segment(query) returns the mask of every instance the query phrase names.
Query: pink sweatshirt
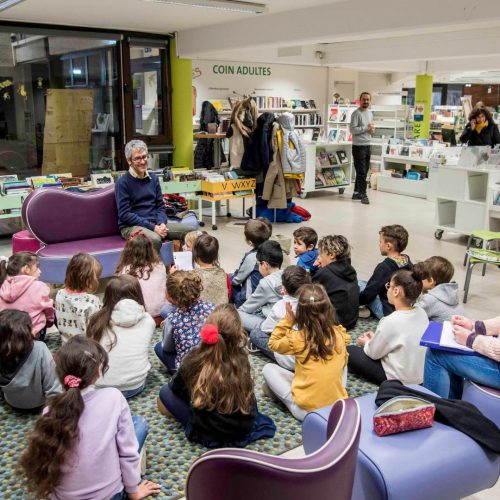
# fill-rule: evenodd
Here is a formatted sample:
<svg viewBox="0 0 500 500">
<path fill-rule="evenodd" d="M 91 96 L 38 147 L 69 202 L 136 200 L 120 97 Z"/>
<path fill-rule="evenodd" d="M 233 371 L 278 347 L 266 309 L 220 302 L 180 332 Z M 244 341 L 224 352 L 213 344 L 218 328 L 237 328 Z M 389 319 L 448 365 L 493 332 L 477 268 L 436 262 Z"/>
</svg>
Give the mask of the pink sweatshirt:
<svg viewBox="0 0 500 500">
<path fill-rule="evenodd" d="M 167 278 L 165 265 L 161 263 L 154 266 L 152 271 L 148 279 L 139 279 L 140 284 L 144 299 L 146 312 L 150 314 L 153 318 L 160 315 L 160 310 L 166 302 L 166 280 Z M 122 274 L 128 274 L 128 267 L 122 271 Z"/>
<path fill-rule="evenodd" d="M 31 276 L 25 275 L 18 275 L 11 277 L 7 277 L 0 288 L 0 310 L 11 309 L 15 309 L 27 312 L 31 316 L 33 332 L 37 333 L 45 327 L 47 322 L 54 322 L 54 314 L 53 301 L 49 297 L 49 287 L 44 283 Z"/>
</svg>

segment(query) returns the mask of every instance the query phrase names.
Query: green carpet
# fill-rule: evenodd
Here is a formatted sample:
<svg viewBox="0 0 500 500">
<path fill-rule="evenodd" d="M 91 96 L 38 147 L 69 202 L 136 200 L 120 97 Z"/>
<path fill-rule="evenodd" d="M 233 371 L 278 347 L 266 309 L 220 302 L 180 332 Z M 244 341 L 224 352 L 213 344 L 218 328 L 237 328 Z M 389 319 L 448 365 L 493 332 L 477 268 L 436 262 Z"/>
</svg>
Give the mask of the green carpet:
<svg viewBox="0 0 500 500">
<path fill-rule="evenodd" d="M 162 485 L 162 493 L 155 498 L 168 499 L 183 497 L 186 474 L 192 462 L 206 451 L 204 447 L 191 443 L 186 439 L 182 428 L 178 423 L 159 414 L 156 409 L 156 400 L 160 387 L 170 379 L 151 349 L 151 358 L 152 368 L 148 376 L 147 389 L 140 395 L 129 401 L 132 414 L 142 415 L 149 423 L 149 434 L 146 441 L 147 455 L 147 469 L 145 477 Z M 2 400 L 0 404 L 0 499 L 24 499 L 28 497 L 22 485 L 24 479 L 15 473 L 18 459 L 25 445 L 27 433 L 32 429 L 36 416 L 23 414 L 13 410 Z M 254 377 L 259 410 L 273 419 L 278 429 L 273 439 L 261 440 L 252 444 L 247 448 L 258 451 L 278 455 L 301 445 L 301 423 L 292 417 L 283 405 L 265 397 L 261 391 L 262 378 L 261 371 L 268 359 L 259 354 L 250 356 Z M 355 397 L 375 390 L 376 386 L 349 374 L 347 388 L 350 396 Z M 360 320 L 356 328 L 350 332 L 353 344 L 359 334 L 365 331 L 375 329 L 376 323 L 372 320 Z M 58 350 L 60 343 L 58 334 L 50 334 L 47 344 L 52 351 Z"/>
</svg>

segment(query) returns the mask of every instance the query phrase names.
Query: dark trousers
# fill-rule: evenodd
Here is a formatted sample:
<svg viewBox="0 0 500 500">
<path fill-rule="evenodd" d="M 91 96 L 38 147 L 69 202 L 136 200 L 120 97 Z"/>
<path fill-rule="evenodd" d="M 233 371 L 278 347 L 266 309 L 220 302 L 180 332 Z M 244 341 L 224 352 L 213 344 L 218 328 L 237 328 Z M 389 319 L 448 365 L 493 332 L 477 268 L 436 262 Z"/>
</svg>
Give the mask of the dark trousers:
<svg viewBox="0 0 500 500">
<path fill-rule="evenodd" d="M 370 168 L 370 145 L 352 145 L 352 154 L 353 158 L 354 166 L 356 173 L 354 192 L 358 193 L 361 195 L 366 195 L 367 185 L 366 179 Z"/>
<path fill-rule="evenodd" d="M 356 374 L 378 385 L 387 379 L 384 369 L 380 360 L 374 360 L 367 356 L 361 347 L 351 345 L 346 347 L 349 354 L 348 365 L 348 371 Z"/>
<path fill-rule="evenodd" d="M 184 426 L 188 424 L 190 416 L 190 406 L 187 402 L 180 398 L 173 392 L 168 384 L 165 384 L 160 390 L 159 397 L 161 402 L 174 417 Z"/>
<path fill-rule="evenodd" d="M 176 367 L 175 363 L 176 359 L 176 352 L 164 352 L 162 344 L 163 343 L 159 342 L 154 346 L 154 351 L 157 356 L 160 360 L 163 363 L 170 373 L 176 372 Z"/>
</svg>

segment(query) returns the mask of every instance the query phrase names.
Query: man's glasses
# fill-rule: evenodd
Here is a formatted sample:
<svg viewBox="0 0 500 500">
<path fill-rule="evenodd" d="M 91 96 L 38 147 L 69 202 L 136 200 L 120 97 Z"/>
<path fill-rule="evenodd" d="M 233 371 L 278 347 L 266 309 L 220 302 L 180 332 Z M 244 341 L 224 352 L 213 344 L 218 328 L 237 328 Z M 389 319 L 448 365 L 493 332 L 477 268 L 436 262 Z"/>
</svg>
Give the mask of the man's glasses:
<svg viewBox="0 0 500 500">
<path fill-rule="evenodd" d="M 145 155 L 134 157 L 136 158 L 131 158 L 131 161 L 134 163 L 138 163 L 149 160 L 150 159 L 150 155 L 149 154 L 145 154 Z"/>
</svg>

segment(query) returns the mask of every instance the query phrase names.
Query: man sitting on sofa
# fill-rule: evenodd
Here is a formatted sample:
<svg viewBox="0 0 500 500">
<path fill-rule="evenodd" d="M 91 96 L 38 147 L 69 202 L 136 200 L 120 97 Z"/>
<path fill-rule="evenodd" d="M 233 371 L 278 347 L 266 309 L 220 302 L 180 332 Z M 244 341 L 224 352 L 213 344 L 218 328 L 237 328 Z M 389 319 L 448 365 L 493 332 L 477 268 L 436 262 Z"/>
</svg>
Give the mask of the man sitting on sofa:
<svg viewBox="0 0 500 500">
<path fill-rule="evenodd" d="M 167 225 L 167 217 L 165 209 L 159 180 L 154 174 L 147 171 L 149 158 L 147 146 L 142 140 L 131 140 L 125 146 L 125 156 L 129 166 L 128 172 L 119 178 L 116 184 L 115 193 L 118 215 L 118 224 L 123 238 L 128 239 L 130 235 L 139 230 L 151 239 L 156 250 L 159 254 L 164 239 L 183 241 L 186 233 L 192 231 L 192 227 L 184 224 L 173 224 Z"/>
</svg>

